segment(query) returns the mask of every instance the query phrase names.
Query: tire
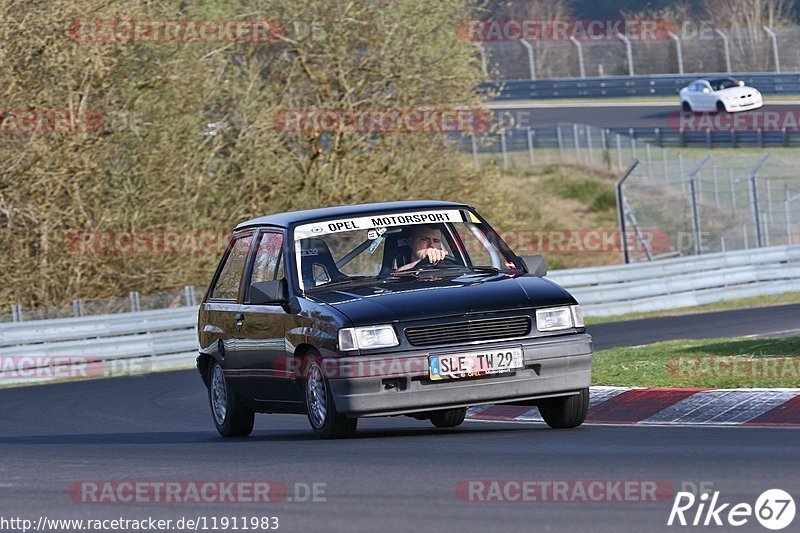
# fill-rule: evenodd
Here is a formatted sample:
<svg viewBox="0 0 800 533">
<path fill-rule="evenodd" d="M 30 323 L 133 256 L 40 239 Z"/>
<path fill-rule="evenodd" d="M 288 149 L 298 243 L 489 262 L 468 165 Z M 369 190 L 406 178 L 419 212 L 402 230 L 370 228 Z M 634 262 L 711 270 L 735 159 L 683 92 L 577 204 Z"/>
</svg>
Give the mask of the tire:
<svg viewBox="0 0 800 533">
<path fill-rule="evenodd" d="M 565 397 L 558 397 L 540 401 L 538 408 L 544 420 L 548 426 L 554 429 L 560 429 L 573 428 L 581 425 L 587 416 L 589 400 L 589 387 L 580 390 L 578 394 Z"/>
<path fill-rule="evenodd" d="M 355 435 L 358 418 L 349 418 L 337 412 L 328 380 L 324 375 L 316 358 L 310 357 L 304 365 L 304 373 L 303 388 L 306 411 L 310 425 L 317 436 L 322 439 L 332 439 L 347 438 Z"/>
<path fill-rule="evenodd" d="M 255 413 L 241 404 L 240 400 L 225 379 L 221 366 L 215 360 L 209 365 L 208 382 L 209 401 L 214 422 L 219 434 L 224 437 L 246 437 L 253 431 Z"/>
<path fill-rule="evenodd" d="M 682 104 L 682 111 L 687 112 L 692 112 L 692 108 L 688 101 L 683 101 Z"/>
<path fill-rule="evenodd" d="M 716 110 L 718 113 L 727 112 L 727 111 L 723 102 L 719 101 L 717 101 L 716 106 Z"/>
<path fill-rule="evenodd" d="M 468 408 L 457 408 L 455 409 L 450 409 L 438 411 L 431 413 L 430 420 L 433 425 L 438 428 L 450 428 L 459 426 L 464 422 Z"/>
</svg>

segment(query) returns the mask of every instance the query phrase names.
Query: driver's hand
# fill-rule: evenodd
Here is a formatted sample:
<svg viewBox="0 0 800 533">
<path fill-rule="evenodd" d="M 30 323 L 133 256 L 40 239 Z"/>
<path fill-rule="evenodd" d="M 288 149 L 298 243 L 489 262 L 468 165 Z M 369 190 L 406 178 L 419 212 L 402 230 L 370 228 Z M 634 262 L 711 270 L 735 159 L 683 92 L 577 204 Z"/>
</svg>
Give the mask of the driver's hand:
<svg viewBox="0 0 800 533">
<path fill-rule="evenodd" d="M 425 249 L 417 251 L 415 255 L 417 256 L 418 262 L 426 258 L 433 266 L 442 260 L 447 256 L 447 252 L 444 250 L 432 248 L 425 248 Z"/>
</svg>

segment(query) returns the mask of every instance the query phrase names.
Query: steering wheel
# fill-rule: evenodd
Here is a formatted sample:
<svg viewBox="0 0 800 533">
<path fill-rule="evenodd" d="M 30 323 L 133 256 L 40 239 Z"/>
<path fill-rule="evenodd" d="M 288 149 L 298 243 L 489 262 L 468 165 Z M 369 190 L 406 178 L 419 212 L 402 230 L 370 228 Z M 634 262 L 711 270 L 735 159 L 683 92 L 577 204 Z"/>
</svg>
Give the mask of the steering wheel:
<svg viewBox="0 0 800 533">
<path fill-rule="evenodd" d="M 459 262 L 452 256 L 449 255 L 444 258 L 435 264 L 431 263 L 427 256 L 423 257 L 417 264 L 415 268 L 438 268 L 441 266 L 464 266 Z"/>
</svg>

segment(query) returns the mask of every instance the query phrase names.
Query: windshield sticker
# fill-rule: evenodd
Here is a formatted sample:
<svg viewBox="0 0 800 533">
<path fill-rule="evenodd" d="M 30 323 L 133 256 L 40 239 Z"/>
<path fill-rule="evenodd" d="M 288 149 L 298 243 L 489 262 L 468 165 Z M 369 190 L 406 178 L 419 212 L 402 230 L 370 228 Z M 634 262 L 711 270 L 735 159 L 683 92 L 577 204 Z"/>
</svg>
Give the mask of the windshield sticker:
<svg viewBox="0 0 800 533">
<path fill-rule="evenodd" d="M 416 212 L 384 215 L 376 215 L 364 217 L 317 222 L 298 226 L 295 230 L 295 240 L 305 239 L 310 237 L 355 230 L 383 228 L 385 232 L 387 226 L 393 226 L 453 222 L 461 222 L 462 218 L 460 212 L 456 210 L 441 210 L 437 211 Z M 381 236 L 380 232 L 376 237 Z"/>
</svg>

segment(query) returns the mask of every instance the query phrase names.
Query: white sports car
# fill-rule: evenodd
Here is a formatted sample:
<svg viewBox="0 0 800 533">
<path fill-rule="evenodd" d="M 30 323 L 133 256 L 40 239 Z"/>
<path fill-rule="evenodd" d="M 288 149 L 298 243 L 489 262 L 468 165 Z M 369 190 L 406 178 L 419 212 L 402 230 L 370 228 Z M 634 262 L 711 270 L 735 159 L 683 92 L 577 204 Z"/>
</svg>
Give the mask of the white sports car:
<svg viewBox="0 0 800 533">
<path fill-rule="evenodd" d="M 743 81 L 738 81 L 732 78 L 716 78 L 714 79 L 700 79 L 696 80 L 686 87 L 680 90 L 680 99 L 682 111 L 702 111 L 735 112 L 763 107 L 763 101 L 761 93 L 755 88 L 745 86 Z"/>
</svg>

